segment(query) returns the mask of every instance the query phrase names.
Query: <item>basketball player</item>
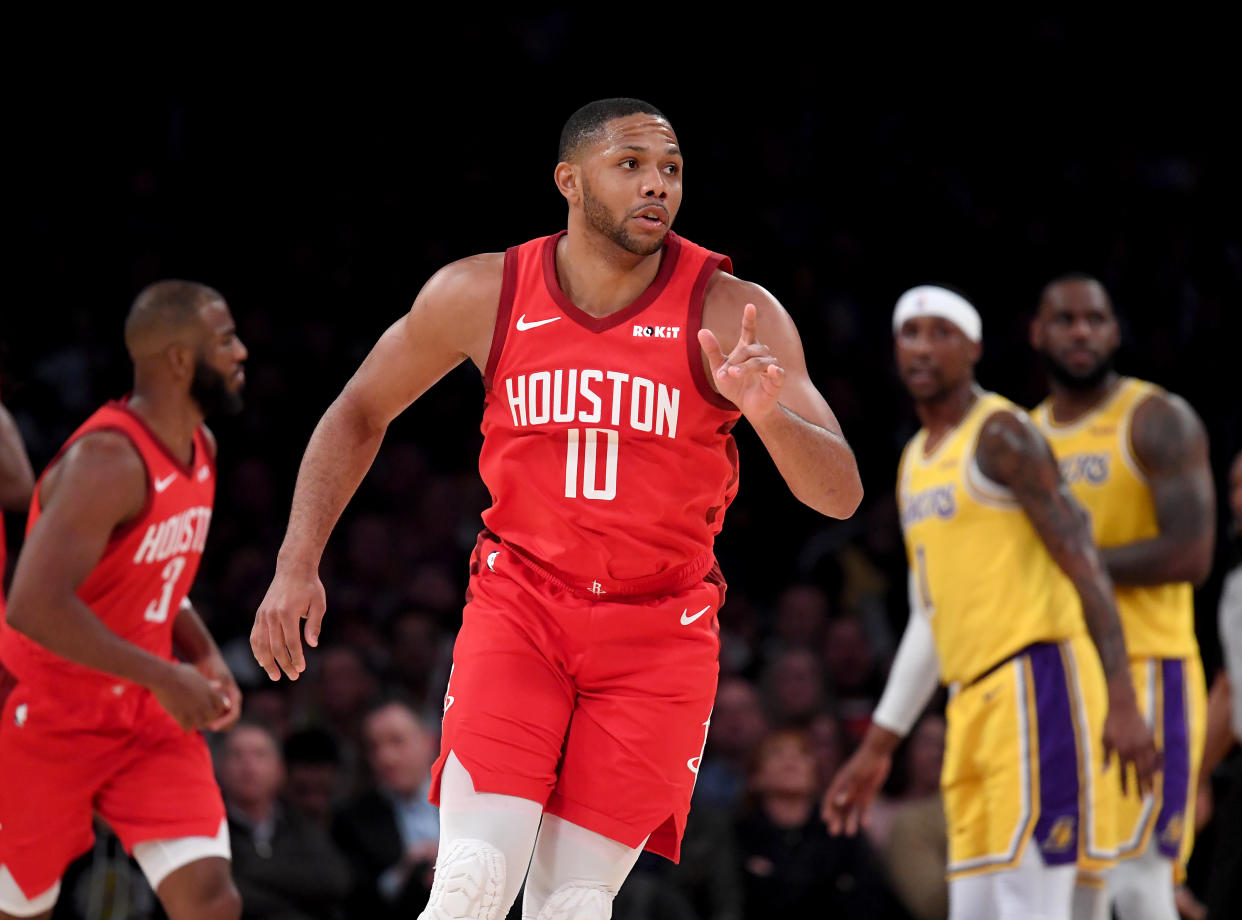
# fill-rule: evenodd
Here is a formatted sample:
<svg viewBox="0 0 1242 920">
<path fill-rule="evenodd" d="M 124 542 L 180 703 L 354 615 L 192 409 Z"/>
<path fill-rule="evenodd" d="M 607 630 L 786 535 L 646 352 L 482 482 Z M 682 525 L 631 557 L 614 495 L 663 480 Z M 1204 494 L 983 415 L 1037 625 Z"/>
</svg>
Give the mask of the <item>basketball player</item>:
<svg viewBox="0 0 1242 920">
<path fill-rule="evenodd" d="M 30 509 L 27 536 L 16 569 L 6 623 L 0 626 L 0 657 L 17 680 L 0 717 L 0 917 L 50 917 L 66 865 L 91 846 L 93 813 L 107 821 L 139 865 L 172 920 L 237 920 L 242 905 L 230 875 L 228 825 L 201 728 L 225 730 L 240 714 L 240 693 L 208 631 L 186 597 L 201 557 L 213 509 L 216 441 L 203 424 L 204 415 L 239 409 L 245 354 L 226 303 L 216 291 L 191 281 L 161 281 L 141 291 L 127 315 L 124 338 L 135 369 L 132 394 L 100 408 L 74 433 L 38 480 Z"/>
<path fill-rule="evenodd" d="M 837 774 L 824 797 L 824 816 L 833 832 L 855 833 L 890 766 L 892 751 L 931 697 L 938 673 L 950 691 L 942 788 L 949 828 L 950 918 L 1010 918 L 1064 920 L 1070 913 L 1077 864 L 1104 864 L 1113 853 L 1109 808 L 1117 790 L 1098 775 L 1114 752 L 1144 790 L 1150 787 L 1159 757 L 1137 707 L 1111 588 L 1080 508 L 1069 493 L 1043 438 L 1020 409 L 976 384 L 973 371 L 981 352 L 981 320 L 970 302 L 943 287 L 919 286 L 901 295 L 893 316 L 897 365 L 923 426 L 905 448 L 898 472 L 898 500 L 911 574 L 912 613 L 885 691 L 860 749 Z"/>
<path fill-rule="evenodd" d="M 423 920 L 504 918 L 526 876 L 523 916 L 529 920 L 602 920 L 643 847 L 676 860 L 718 679 L 717 616 L 725 591 L 712 546 L 738 482 L 737 451 L 729 431 L 743 415 L 758 434 L 796 498 L 828 516 L 848 518 L 862 498 L 857 466 L 834 415 L 807 375 L 801 344 L 791 318 L 766 290 L 732 276 L 730 261 L 671 232 L 682 198 L 682 155 L 670 122 L 649 103 L 611 98 L 581 107 L 563 127 L 554 179 L 568 206 L 568 231 L 447 265 L 426 284 L 407 315 L 389 329 L 318 425 L 302 463 L 275 578 L 257 615 L 250 644 L 271 678 L 296 677 L 305 667 L 298 621 L 306 617 L 306 642 L 316 645 L 325 603 L 316 568 L 331 529 L 372 461 L 389 422 L 449 370 L 468 358 L 482 374 L 485 392 L 480 472 L 493 497 L 471 564 L 471 581 L 444 705 L 443 738 L 430 796 L 441 807 L 441 838 L 434 885 Z"/>
<path fill-rule="evenodd" d="M 1118 801 L 1119 864 L 1108 875 L 1108 887 L 1121 920 L 1178 920 L 1174 899 L 1175 871 L 1182 880 L 1193 844 L 1195 787 L 1206 729 L 1206 684 L 1194 627 L 1193 588 L 1209 577 L 1214 553 L 1215 495 L 1205 428 L 1188 403 L 1152 384 L 1117 374 L 1114 364 L 1120 341 L 1119 325 L 1107 292 L 1096 279 L 1075 273 L 1055 279 L 1044 288 L 1030 332 L 1032 345 L 1046 366 L 1051 395 L 1031 413 L 1059 461 L 1063 478 L 1088 512 L 1101 559 L 1114 584 L 1136 695 L 1163 755 L 1163 775 L 1148 797 L 1133 789 Z M 1092 900 L 1084 890 L 1078 900 L 1099 902 L 1095 912 L 1084 910 L 1079 920 L 1108 920 L 1106 899 L 1102 894 Z"/>
<path fill-rule="evenodd" d="M 5 533 L 3 515 L 5 511 L 22 511 L 28 507 L 34 484 L 33 470 L 18 428 L 6 407 L 0 402 L 0 623 L 5 617 L 5 582 L 7 555 L 7 543 Z M 12 678 L 0 663 L 0 706 L 12 686 Z"/>
</svg>

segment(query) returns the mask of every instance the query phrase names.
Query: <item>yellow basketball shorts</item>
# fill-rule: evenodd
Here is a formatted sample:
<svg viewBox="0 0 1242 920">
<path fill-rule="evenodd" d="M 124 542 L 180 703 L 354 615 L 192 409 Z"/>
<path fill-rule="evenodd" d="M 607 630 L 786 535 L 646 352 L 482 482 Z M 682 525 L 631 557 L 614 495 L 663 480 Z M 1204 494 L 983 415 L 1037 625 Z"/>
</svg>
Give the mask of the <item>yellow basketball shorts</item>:
<svg viewBox="0 0 1242 920">
<path fill-rule="evenodd" d="M 1118 856 L 1123 859 L 1135 857 L 1147 851 L 1154 833 L 1158 850 L 1183 870 L 1194 845 L 1194 812 L 1197 779 L 1205 743 L 1207 692 L 1201 659 L 1196 655 L 1183 658 L 1134 658 L 1130 663 L 1132 679 L 1141 710 L 1150 725 L 1163 758 L 1163 771 L 1158 777 L 1152 794 L 1140 797 L 1133 783 L 1127 783 L 1127 793 L 1117 799 Z M 1107 776 L 1108 782 L 1118 784 L 1118 768 L 1114 762 Z"/>
<path fill-rule="evenodd" d="M 1076 864 L 1082 872 L 1103 871 L 1115 860 L 1117 781 L 1105 781 L 1101 739 L 1107 710 L 1106 686 L 1096 650 L 1085 635 L 1068 640 L 1033 644 L 971 684 L 951 693 L 946 713 L 948 725 L 942 783 L 948 829 L 948 878 L 1005 870 L 1016 866 L 1033 839 L 1047 865 Z"/>
</svg>

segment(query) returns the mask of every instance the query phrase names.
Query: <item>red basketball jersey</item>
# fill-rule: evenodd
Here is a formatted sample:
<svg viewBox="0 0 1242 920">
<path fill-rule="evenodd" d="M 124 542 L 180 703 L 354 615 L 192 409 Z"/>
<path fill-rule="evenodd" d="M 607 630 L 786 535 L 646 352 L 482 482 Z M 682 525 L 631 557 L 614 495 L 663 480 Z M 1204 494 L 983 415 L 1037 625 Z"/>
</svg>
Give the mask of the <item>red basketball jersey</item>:
<svg viewBox="0 0 1242 920">
<path fill-rule="evenodd" d="M 554 580 L 596 595 L 636 595 L 672 592 L 703 577 L 714 564 L 713 544 L 738 485 L 737 449 L 730 432 L 740 413 L 713 390 L 703 367 L 698 339 L 706 286 L 714 271 L 732 269 L 729 260 L 669 232 L 657 277 L 636 301 L 611 316 L 595 318 L 572 304 L 558 283 L 554 254 L 561 232 L 507 250 L 496 328 L 484 377 L 486 389 L 480 471 L 493 500 L 482 522 L 509 547 Z"/>
<path fill-rule="evenodd" d="M 112 533 L 101 558 L 75 593 L 118 636 L 163 658 L 172 658 L 172 625 L 199 566 L 212 513 L 215 484 L 215 464 L 202 428 L 194 434 L 192 461 L 185 466 L 123 401 L 113 401 L 98 409 L 68 440 L 51 463 L 55 463 L 76 440 L 92 431 L 116 431 L 126 436 L 141 456 L 147 472 L 147 497 L 140 514 Z M 68 685 L 123 688 L 117 678 L 65 660 L 4 625 L 0 625 L 0 659 L 18 680 L 61 695 Z M 27 535 L 40 517 L 39 488 L 37 483 L 28 519 Z"/>
</svg>

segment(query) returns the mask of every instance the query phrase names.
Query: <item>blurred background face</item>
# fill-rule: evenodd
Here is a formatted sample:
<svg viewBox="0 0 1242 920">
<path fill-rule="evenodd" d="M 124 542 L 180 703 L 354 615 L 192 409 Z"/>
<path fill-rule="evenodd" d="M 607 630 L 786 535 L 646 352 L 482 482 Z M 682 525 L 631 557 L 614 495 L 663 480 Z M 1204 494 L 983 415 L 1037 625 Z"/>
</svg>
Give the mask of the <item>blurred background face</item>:
<svg viewBox="0 0 1242 920">
<path fill-rule="evenodd" d="M 432 740 L 411 712 L 402 705 L 389 705 L 378 710 L 367 718 L 364 728 L 364 738 L 368 761 L 377 780 L 384 787 L 402 796 L 409 796 L 415 793 L 428 775 L 434 756 Z"/>
<path fill-rule="evenodd" d="M 323 650 L 320 655 L 320 672 L 318 676 L 317 695 L 320 704 L 333 720 L 347 719 L 366 706 L 376 692 L 376 681 L 364 664 L 358 651 L 350 646 L 339 645 Z"/>
<path fill-rule="evenodd" d="M 778 732 L 767 737 L 761 744 L 751 782 L 752 788 L 758 795 L 812 796 L 816 791 L 818 779 L 815 760 L 808 740 L 804 734 L 797 732 Z"/>
<path fill-rule="evenodd" d="M 943 318 L 932 316 L 918 316 L 908 320 L 901 326 L 895 339 L 895 354 L 899 377 L 916 402 L 932 401 L 943 397 L 972 378 L 974 366 L 980 355 L 980 344 L 971 341 L 956 325 Z"/>
<path fill-rule="evenodd" d="M 938 790 L 945 743 L 945 723 L 943 718 L 938 715 L 928 715 L 917 725 L 911 738 L 907 761 L 909 774 L 910 794 L 917 796 L 932 794 Z"/>
<path fill-rule="evenodd" d="M 812 754 L 815 759 L 818 785 L 818 789 L 826 789 L 845 759 L 845 752 L 842 727 L 838 719 L 831 714 L 825 712 L 815 717 L 808 726 L 808 733 Z"/>
<path fill-rule="evenodd" d="M 739 758 L 747 758 L 767 730 L 767 722 L 757 690 L 749 681 L 739 678 L 723 678 L 720 683 L 711 717 L 711 724 L 708 735 L 708 744 L 711 752 Z"/>
<path fill-rule="evenodd" d="M 1049 373 L 1062 385 L 1074 389 L 1090 389 L 1097 385 L 1112 371 L 1120 341 L 1120 329 L 1107 294 L 1097 282 L 1085 280 L 1074 280 L 1051 285 L 1044 293 L 1031 333 L 1033 347 L 1043 360 Z"/>
<path fill-rule="evenodd" d="M 239 725 L 232 730 L 226 738 L 219 769 L 219 781 L 226 797 L 242 807 L 274 802 L 284 780 L 284 771 L 281 757 L 274 739 L 265 729 L 249 725 Z"/>
<path fill-rule="evenodd" d="M 818 659 L 811 651 L 804 649 L 794 649 L 781 654 L 773 663 L 769 678 L 770 703 L 773 714 L 778 723 L 799 722 L 811 718 L 821 707 L 824 694 L 823 678 Z"/>
<path fill-rule="evenodd" d="M 825 662 L 831 682 L 839 691 L 850 692 L 862 688 L 870 677 L 874 664 L 874 657 L 861 621 L 851 615 L 835 618 L 828 626 L 823 647 Z"/>
</svg>

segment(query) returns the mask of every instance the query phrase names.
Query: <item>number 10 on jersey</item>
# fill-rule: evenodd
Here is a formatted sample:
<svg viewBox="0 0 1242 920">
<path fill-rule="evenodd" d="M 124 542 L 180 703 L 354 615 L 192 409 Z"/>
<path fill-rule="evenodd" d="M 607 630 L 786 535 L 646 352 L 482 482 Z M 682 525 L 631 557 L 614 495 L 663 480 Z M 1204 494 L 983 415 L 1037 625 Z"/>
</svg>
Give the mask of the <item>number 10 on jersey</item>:
<svg viewBox="0 0 1242 920">
<path fill-rule="evenodd" d="M 616 495 L 617 467 L 619 443 L 619 432 L 613 429 L 595 428 L 569 428 L 567 432 L 567 446 L 565 480 L 565 497 L 578 498 L 580 481 L 582 498 L 598 500 L 613 500 Z M 602 440 L 604 444 L 604 471 L 602 488 L 599 483 L 598 457 Z"/>
</svg>

